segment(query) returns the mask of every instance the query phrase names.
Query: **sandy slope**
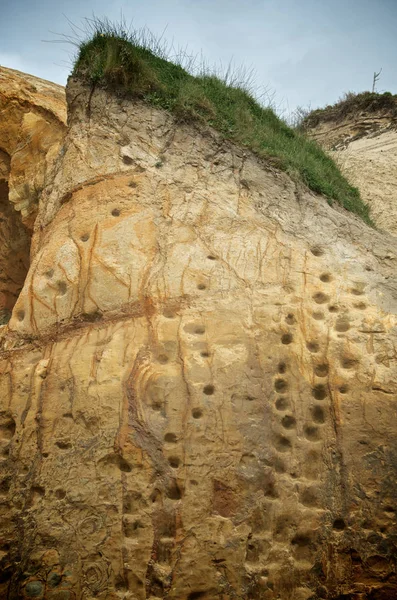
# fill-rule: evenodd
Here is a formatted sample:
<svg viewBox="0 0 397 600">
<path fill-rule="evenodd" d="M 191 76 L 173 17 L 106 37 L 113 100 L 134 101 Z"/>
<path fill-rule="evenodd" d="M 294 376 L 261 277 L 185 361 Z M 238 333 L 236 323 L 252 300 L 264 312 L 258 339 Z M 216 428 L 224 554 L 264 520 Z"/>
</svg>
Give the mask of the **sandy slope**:
<svg viewBox="0 0 397 600">
<path fill-rule="evenodd" d="M 350 142 L 346 149 L 333 151 L 333 155 L 351 182 L 359 188 L 363 198 L 371 207 L 372 217 L 379 229 L 383 229 L 397 236 L 397 130 L 390 130 L 380 134 L 369 136 Z"/>
</svg>

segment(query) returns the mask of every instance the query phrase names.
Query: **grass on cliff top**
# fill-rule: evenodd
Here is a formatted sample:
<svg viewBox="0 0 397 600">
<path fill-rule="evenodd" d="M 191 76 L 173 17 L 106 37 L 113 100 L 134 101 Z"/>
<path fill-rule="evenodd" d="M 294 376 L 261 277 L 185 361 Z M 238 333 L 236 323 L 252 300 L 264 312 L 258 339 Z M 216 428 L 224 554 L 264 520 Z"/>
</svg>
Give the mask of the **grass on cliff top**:
<svg viewBox="0 0 397 600">
<path fill-rule="evenodd" d="M 389 113 L 393 118 L 397 118 L 397 95 L 394 95 L 389 92 L 379 93 L 366 91 L 360 93 L 348 92 L 337 102 L 333 105 L 329 105 L 325 107 L 308 112 L 300 122 L 299 127 L 302 131 L 315 127 L 321 122 L 332 121 L 340 122 L 344 119 L 358 114 L 362 112 L 371 113 L 378 113 L 385 112 Z"/>
<path fill-rule="evenodd" d="M 363 202 L 357 189 L 348 183 L 333 160 L 325 154 L 316 142 L 308 140 L 305 136 L 287 126 L 270 108 L 263 107 L 247 90 L 243 83 L 231 85 L 225 80 L 205 70 L 195 77 L 181 66 L 167 60 L 163 48 L 152 38 L 127 32 L 121 27 L 114 26 L 105 21 L 94 20 L 91 25 L 90 39 L 79 43 L 78 53 L 72 74 L 89 83 L 100 85 L 115 93 L 140 98 L 154 106 L 170 111 L 183 121 L 202 121 L 215 128 L 226 138 L 248 148 L 292 176 L 301 180 L 312 190 L 325 196 L 330 204 L 335 200 L 346 209 L 359 215 L 367 224 L 372 225 L 368 206 Z"/>
</svg>

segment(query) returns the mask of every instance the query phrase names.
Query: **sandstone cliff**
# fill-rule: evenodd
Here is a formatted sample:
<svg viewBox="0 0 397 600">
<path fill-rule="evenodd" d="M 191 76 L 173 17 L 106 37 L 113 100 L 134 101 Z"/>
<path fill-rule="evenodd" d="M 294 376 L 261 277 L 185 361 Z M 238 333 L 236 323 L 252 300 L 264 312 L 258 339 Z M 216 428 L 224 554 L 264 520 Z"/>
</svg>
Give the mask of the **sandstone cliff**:
<svg viewBox="0 0 397 600">
<path fill-rule="evenodd" d="M 26 276 L 29 260 L 31 230 L 37 214 L 39 196 L 47 181 L 50 180 L 54 162 L 59 152 L 60 144 L 66 130 L 66 106 L 64 89 L 60 86 L 8 69 L 0 67 L 0 263 L 1 267 L 0 286 L 0 324 L 7 322 Z"/>
<path fill-rule="evenodd" d="M 5 598 L 78 599 L 231 599 L 302 600 L 324 598 L 389 600 L 396 597 L 396 550 L 397 240 L 373 230 L 351 214 L 335 209 L 247 151 L 223 141 L 215 131 L 176 122 L 168 113 L 82 86 L 77 80 L 68 81 L 68 130 L 39 201 L 28 274 L 8 325 L 1 328 L 0 381 L 2 465 L 1 493 L 2 529 L 0 592 Z"/>
<path fill-rule="evenodd" d="M 313 127 L 309 127 L 309 135 L 314 138 L 329 151 L 353 185 L 358 187 L 364 200 L 371 207 L 371 215 L 378 228 L 397 236 L 397 99 L 395 110 L 385 109 L 374 112 L 366 110 L 357 110 L 354 114 L 348 113 L 342 119 L 331 111 L 326 120 L 320 118 L 318 123 Z"/>
</svg>

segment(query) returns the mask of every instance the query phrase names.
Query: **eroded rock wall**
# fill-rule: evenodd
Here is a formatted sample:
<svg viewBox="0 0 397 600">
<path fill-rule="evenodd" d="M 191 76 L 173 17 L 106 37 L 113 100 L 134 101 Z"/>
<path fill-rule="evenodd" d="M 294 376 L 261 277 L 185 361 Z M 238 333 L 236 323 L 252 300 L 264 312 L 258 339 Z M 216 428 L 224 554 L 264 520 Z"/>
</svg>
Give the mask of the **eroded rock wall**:
<svg viewBox="0 0 397 600">
<path fill-rule="evenodd" d="M 21 214 L 25 226 L 31 229 L 37 214 L 39 196 L 45 185 L 52 177 L 52 170 L 59 153 L 66 128 L 66 109 L 65 92 L 64 87 L 0 66 L 0 151 L 8 155 L 10 163 L 9 182 L 9 200 Z"/>
<path fill-rule="evenodd" d="M 340 121 L 336 120 L 321 122 L 314 128 L 309 131 L 309 135 L 316 139 L 331 155 L 351 183 L 359 188 L 363 200 L 370 206 L 372 219 L 379 229 L 397 236 L 397 125 L 396 118 L 386 112 L 377 114 L 366 113 L 351 115 Z"/>
<path fill-rule="evenodd" d="M 319 598 L 388 599 L 396 597 L 396 564 L 397 242 L 392 236 L 378 234 L 348 213 L 330 207 L 324 199 L 297 187 L 289 178 L 208 130 L 175 122 L 171 116 L 141 103 L 121 100 L 71 81 L 68 90 L 70 127 L 54 179 L 43 192 L 35 227 L 32 263 L 8 328 L 3 327 L 1 356 L 2 532 L 0 589 L 7 598 L 78 599 L 228 599 L 303 600 Z"/>
</svg>

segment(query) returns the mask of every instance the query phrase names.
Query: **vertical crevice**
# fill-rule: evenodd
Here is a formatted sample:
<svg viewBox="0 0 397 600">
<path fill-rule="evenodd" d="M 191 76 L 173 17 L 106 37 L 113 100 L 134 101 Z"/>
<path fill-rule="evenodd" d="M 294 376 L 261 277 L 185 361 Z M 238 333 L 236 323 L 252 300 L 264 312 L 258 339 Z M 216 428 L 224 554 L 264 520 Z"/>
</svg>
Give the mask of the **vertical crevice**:
<svg viewBox="0 0 397 600">
<path fill-rule="evenodd" d="M 31 234 L 23 224 L 20 213 L 16 211 L 9 201 L 8 172 L 7 165 L 3 159 L 0 171 L 0 326 L 5 325 L 9 320 L 14 306 L 22 288 L 26 277 L 30 262 L 30 254 Z"/>
</svg>

